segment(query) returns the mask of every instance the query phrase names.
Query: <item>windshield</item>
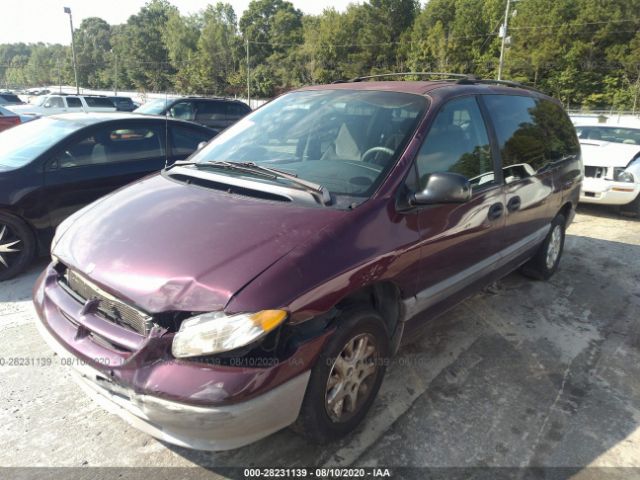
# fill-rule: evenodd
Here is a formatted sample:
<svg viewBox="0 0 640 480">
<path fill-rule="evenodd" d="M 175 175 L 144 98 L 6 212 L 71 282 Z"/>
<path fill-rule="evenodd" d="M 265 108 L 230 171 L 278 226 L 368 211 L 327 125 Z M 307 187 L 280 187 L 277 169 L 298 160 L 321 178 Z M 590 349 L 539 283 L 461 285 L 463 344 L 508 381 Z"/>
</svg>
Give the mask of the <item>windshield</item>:
<svg viewBox="0 0 640 480">
<path fill-rule="evenodd" d="M 18 168 L 29 163 L 48 149 L 77 129 L 78 125 L 71 122 L 48 118 L 41 118 L 22 124 L 0 133 L 0 165 Z"/>
<path fill-rule="evenodd" d="M 576 129 L 579 139 L 585 139 L 596 140 L 636 145 L 640 145 L 640 129 L 611 127 L 585 127 L 576 127 Z"/>
<path fill-rule="evenodd" d="M 264 106 L 219 135 L 191 159 L 199 163 L 214 161 L 251 162 L 261 166 L 274 167 L 308 181 L 322 185 L 333 194 L 360 197 L 370 196 L 392 166 L 410 138 L 427 105 L 426 98 L 418 95 L 393 92 L 346 90 L 320 90 L 289 93 Z M 243 175 L 235 171 L 228 171 L 229 175 Z"/>
<path fill-rule="evenodd" d="M 148 102 L 143 105 L 135 110 L 135 113 L 138 113 L 150 115 L 158 115 L 163 114 L 166 107 L 169 101 L 165 99 L 157 99 Z"/>
</svg>

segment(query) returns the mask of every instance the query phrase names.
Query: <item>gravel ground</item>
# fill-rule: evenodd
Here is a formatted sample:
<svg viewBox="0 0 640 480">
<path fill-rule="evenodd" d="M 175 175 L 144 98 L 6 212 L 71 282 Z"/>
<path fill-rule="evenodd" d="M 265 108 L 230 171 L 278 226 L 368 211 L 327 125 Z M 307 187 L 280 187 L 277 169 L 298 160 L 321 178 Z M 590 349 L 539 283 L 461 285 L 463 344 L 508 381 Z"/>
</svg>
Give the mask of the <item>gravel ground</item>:
<svg viewBox="0 0 640 480">
<path fill-rule="evenodd" d="M 107 466 L 202 467 L 223 474 L 225 466 L 296 466 L 329 465 L 445 467 L 495 466 L 508 467 L 537 466 L 572 467 L 577 473 L 586 466 L 640 467 L 640 221 L 619 217 L 603 208 L 581 208 L 568 233 L 564 255 L 559 271 L 549 282 L 533 282 L 514 273 L 432 322 L 427 334 L 401 351 L 388 372 L 376 405 L 358 431 L 343 441 L 322 447 L 310 445 L 287 429 L 237 451 L 218 453 L 197 452 L 166 445 L 128 426 L 87 399 L 39 336 L 34 325 L 30 299 L 32 284 L 45 263 L 41 262 L 18 278 L 0 284 L 0 356 L 5 360 L 0 369 L 0 466 Z M 32 358 L 30 366 L 8 366 L 8 358 Z"/>
</svg>

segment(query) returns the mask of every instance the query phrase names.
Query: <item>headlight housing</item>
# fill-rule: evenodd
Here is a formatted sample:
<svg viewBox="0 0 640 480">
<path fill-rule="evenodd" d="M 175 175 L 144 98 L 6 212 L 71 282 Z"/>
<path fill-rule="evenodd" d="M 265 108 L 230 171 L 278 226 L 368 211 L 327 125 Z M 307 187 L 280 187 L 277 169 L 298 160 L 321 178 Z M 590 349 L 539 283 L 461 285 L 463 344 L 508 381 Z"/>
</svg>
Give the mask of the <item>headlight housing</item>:
<svg viewBox="0 0 640 480">
<path fill-rule="evenodd" d="M 631 172 L 627 172 L 625 168 L 620 167 L 616 167 L 615 169 L 614 167 L 614 179 L 615 181 L 632 183 L 635 181 L 634 176 Z"/>
<path fill-rule="evenodd" d="M 255 313 L 250 313 L 227 315 L 223 312 L 204 313 L 187 319 L 182 322 L 180 329 L 173 339 L 172 348 L 172 355 L 177 358 L 184 358 L 205 355 L 209 355 L 228 351 L 245 346 L 263 337 L 282 323 L 287 318 L 287 312 L 283 310 L 265 310 Z"/>
</svg>

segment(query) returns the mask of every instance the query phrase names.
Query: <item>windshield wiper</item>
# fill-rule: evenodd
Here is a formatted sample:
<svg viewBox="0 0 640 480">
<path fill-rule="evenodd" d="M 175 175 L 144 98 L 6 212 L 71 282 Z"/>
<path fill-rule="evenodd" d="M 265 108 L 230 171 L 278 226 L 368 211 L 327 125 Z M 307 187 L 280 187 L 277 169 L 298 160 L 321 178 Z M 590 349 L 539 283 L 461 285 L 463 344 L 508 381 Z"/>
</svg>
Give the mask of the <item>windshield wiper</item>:
<svg viewBox="0 0 640 480">
<path fill-rule="evenodd" d="M 252 162 L 243 162 L 238 164 L 240 165 L 253 170 L 271 174 L 277 177 L 282 178 L 302 187 L 313 195 L 318 198 L 321 204 L 326 205 L 331 204 L 331 195 L 328 189 L 322 185 L 299 178 L 297 175 L 275 168 L 262 166 Z"/>
<path fill-rule="evenodd" d="M 301 187 L 317 198 L 322 205 L 329 205 L 331 202 L 331 195 L 327 188 L 320 184 L 298 178 L 295 174 L 289 173 L 279 169 L 261 166 L 253 162 L 204 161 L 206 162 L 182 161 L 178 161 L 173 164 L 181 166 L 188 165 L 204 165 L 246 172 L 260 175 L 272 179 L 283 178 Z"/>
</svg>

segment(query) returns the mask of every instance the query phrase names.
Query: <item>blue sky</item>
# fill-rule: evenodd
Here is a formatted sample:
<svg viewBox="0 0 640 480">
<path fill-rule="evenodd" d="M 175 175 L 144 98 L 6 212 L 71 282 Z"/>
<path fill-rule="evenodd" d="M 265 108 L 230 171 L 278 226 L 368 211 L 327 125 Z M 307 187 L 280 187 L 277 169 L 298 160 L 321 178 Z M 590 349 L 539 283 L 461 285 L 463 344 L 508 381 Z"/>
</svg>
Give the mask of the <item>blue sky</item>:
<svg viewBox="0 0 640 480">
<path fill-rule="evenodd" d="M 68 17 L 62 10 L 66 5 L 72 9 L 74 25 L 76 28 L 84 18 L 95 16 L 101 17 L 111 24 L 124 23 L 130 15 L 135 14 L 147 1 L 145 0 L 20 0 L 4 0 L 12 6 L 3 8 L 3 21 L 0 30 L 0 43 L 10 43 L 19 42 L 32 43 L 39 42 L 68 44 L 70 40 Z M 359 3 L 353 0 L 292 0 L 294 6 L 309 14 L 321 13 L 323 9 L 332 6 L 339 10 L 344 10 L 349 3 Z M 205 8 L 208 3 L 216 3 L 216 0 L 169 0 L 184 14 L 197 12 Z M 233 6 L 238 16 L 245 10 L 251 0 L 224 0 Z"/>
</svg>

